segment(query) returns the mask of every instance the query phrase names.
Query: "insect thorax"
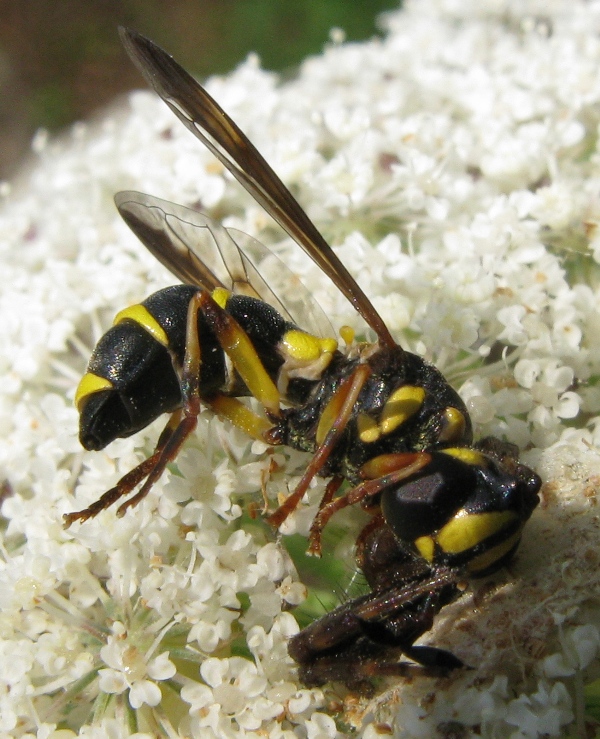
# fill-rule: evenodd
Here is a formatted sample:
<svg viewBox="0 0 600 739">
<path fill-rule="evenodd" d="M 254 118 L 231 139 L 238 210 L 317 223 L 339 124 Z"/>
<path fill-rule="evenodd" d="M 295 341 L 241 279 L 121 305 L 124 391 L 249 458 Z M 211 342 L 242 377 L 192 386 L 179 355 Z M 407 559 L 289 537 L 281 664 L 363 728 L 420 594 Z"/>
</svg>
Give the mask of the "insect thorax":
<svg viewBox="0 0 600 739">
<path fill-rule="evenodd" d="M 472 438 L 471 422 L 464 403 L 438 370 L 419 356 L 390 349 L 379 349 L 367 360 L 372 372 L 360 394 L 342 439 L 336 446 L 321 473 L 324 477 L 339 473 L 351 482 L 358 483 L 357 470 L 368 460 L 383 454 L 439 449 L 450 446 L 471 444 Z M 322 423 L 336 390 L 344 379 L 351 375 L 360 359 L 349 359 L 338 353 L 333 360 L 303 406 L 287 411 L 282 426 L 283 443 L 305 451 L 314 452 L 327 430 Z"/>
</svg>

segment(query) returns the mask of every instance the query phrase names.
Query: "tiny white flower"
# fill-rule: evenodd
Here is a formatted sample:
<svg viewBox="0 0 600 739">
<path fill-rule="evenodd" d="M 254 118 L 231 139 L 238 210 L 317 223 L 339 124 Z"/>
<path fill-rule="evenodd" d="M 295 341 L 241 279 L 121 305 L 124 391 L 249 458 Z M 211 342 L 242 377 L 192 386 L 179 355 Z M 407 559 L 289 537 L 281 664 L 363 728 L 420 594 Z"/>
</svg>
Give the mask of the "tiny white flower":
<svg viewBox="0 0 600 739">
<path fill-rule="evenodd" d="M 335 739 L 338 733 L 334 720 L 328 715 L 321 713 L 314 713 L 310 720 L 306 722 L 307 739 Z"/>
<path fill-rule="evenodd" d="M 157 706 L 161 698 L 160 687 L 153 681 L 161 681 L 173 677 L 176 671 L 175 665 L 168 659 L 168 654 L 164 653 L 150 660 L 146 659 L 139 649 L 118 635 L 109 638 L 108 642 L 100 651 L 100 657 L 110 667 L 99 670 L 100 689 L 108 693 L 120 693 L 129 690 L 129 702 L 135 710 L 145 703 L 151 706 Z"/>
</svg>

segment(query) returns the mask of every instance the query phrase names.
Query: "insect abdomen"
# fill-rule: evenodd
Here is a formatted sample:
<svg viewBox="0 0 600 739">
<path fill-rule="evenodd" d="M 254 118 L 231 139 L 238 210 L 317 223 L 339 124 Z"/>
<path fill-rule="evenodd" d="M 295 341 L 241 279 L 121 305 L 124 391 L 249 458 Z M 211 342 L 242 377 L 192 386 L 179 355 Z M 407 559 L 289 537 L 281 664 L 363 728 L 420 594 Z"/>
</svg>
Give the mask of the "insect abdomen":
<svg viewBox="0 0 600 739">
<path fill-rule="evenodd" d="M 156 292 L 141 303 L 124 309 L 115 317 L 115 324 L 99 341 L 76 393 L 76 402 L 80 415 L 80 440 L 85 449 L 100 450 L 116 438 L 128 436 L 143 428 L 163 413 L 173 411 L 182 405 L 181 373 L 185 355 L 188 307 L 198 288 L 187 285 L 176 285 Z M 269 305 L 258 299 L 219 290 L 214 294 L 223 309 L 237 321 L 250 340 L 262 365 L 275 383 L 285 360 L 284 344 L 287 336 L 300 332 Z M 199 311 L 197 320 L 200 349 L 200 396 L 207 399 L 218 393 L 229 395 L 248 395 L 248 389 L 230 366 L 214 332 L 209 326 L 203 314 Z M 318 342 L 322 341 L 307 334 L 302 335 Z M 297 392 L 299 379 L 292 382 Z"/>
<path fill-rule="evenodd" d="M 173 358 L 182 354 L 185 341 L 187 306 L 195 288 L 181 285 L 159 291 L 142 303 L 126 309 L 117 315 L 114 325 L 100 339 L 90 359 L 87 372 L 82 379 L 76 392 L 75 401 L 80 414 L 80 440 L 85 449 L 99 450 L 118 437 L 128 436 L 143 428 L 164 412 L 172 411 L 181 404 L 180 382 L 174 367 Z"/>
</svg>

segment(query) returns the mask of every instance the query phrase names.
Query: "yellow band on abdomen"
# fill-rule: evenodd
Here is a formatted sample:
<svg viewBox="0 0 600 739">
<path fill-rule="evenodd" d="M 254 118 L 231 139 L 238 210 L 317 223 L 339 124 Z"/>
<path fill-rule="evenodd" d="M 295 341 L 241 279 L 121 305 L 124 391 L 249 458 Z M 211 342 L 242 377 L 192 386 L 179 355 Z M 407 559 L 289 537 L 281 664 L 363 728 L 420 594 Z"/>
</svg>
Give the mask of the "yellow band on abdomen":
<svg viewBox="0 0 600 739">
<path fill-rule="evenodd" d="M 130 320 L 138 324 L 163 346 L 168 347 L 169 343 L 168 336 L 164 330 L 143 304 L 136 304 L 122 310 L 115 317 L 113 325 L 115 325 L 126 320 Z"/>
</svg>

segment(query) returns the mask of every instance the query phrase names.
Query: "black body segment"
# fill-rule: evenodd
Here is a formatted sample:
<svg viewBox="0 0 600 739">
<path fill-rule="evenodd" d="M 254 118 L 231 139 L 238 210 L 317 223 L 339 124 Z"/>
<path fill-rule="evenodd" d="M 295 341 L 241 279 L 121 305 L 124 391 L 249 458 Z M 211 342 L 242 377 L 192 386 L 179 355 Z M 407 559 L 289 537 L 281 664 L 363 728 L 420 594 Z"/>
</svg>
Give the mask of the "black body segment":
<svg viewBox="0 0 600 739">
<path fill-rule="evenodd" d="M 111 387 L 81 397 L 79 402 L 80 418 L 80 441 L 87 450 L 100 450 L 116 438 L 128 436 L 137 432 L 163 413 L 171 412 L 181 404 L 180 382 L 174 373 L 170 355 L 167 349 L 156 341 L 139 325 L 122 323 L 114 326 L 100 340 L 93 354 L 88 367 L 88 373 L 106 379 Z"/>
</svg>

